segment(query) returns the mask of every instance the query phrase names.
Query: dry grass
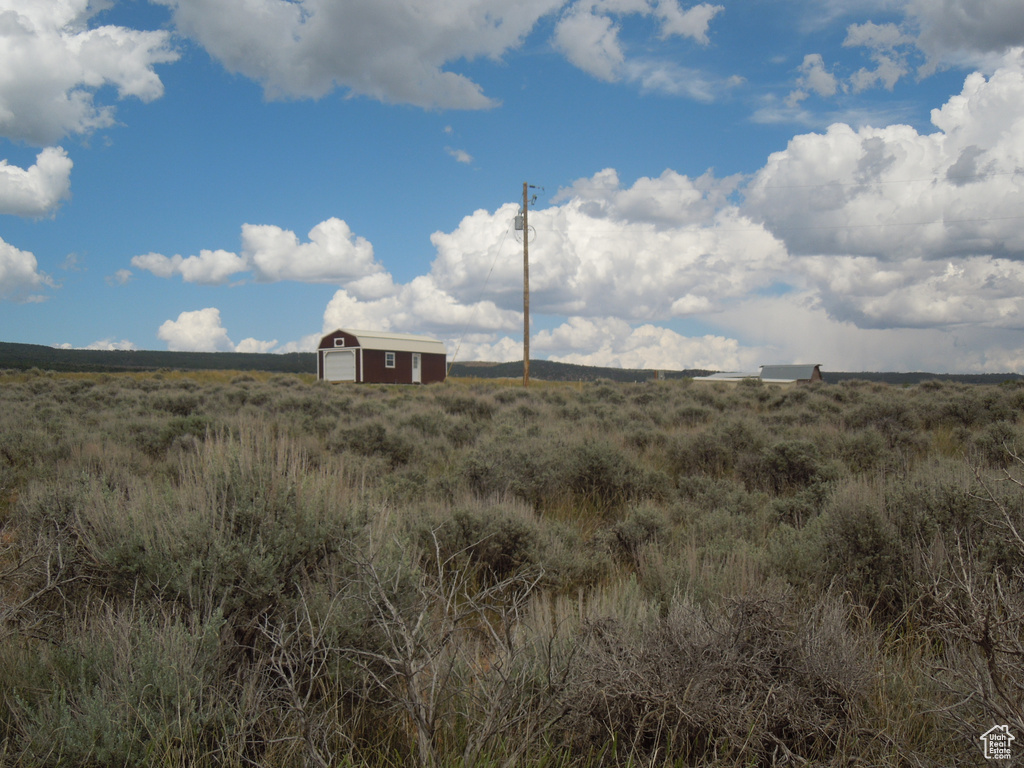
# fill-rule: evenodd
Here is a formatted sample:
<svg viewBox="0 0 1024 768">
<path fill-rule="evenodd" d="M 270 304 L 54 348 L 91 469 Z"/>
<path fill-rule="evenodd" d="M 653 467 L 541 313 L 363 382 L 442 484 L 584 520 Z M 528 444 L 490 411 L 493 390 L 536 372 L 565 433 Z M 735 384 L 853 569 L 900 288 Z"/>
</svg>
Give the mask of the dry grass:
<svg viewBox="0 0 1024 768">
<path fill-rule="evenodd" d="M 1016 387 L 835 385 L 794 389 L 691 387 L 685 382 L 562 384 L 459 380 L 423 388 L 323 385 L 307 377 L 223 372 L 62 375 L 0 372 L 0 765 L 452 765 L 942 765 L 977 761 L 977 736 L 1001 718 L 1020 728 L 1019 596 L 1024 589 L 1022 465 L 1014 457 L 1022 392 Z"/>
</svg>

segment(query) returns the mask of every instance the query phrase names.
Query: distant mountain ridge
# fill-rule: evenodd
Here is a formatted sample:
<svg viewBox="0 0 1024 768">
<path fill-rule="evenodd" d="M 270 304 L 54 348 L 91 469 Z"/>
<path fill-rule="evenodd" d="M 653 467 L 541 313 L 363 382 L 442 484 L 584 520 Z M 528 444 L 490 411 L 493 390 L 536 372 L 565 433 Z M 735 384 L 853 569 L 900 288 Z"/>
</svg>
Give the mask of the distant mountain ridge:
<svg viewBox="0 0 1024 768">
<path fill-rule="evenodd" d="M 530 359 L 530 378 L 553 381 L 594 381 L 600 379 L 631 382 L 652 380 L 657 376 L 664 379 L 678 379 L 706 375 L 712 372 L 704 369 L 671 370 L 635 369 L 590 366 Z M 523 361 L 514 361 L 503 363 L 469 362 L 456 362 L 451 366 L 450 375 L 457 377 L 502 378 L 523 379 Z"/>
<path fill-rule="evenodd" d="M 41 345 L 0 342 L 0 368 L 19 369 L 37 368 L 56 371 L 101 372 L 136 371 L 167 369 L 190 370 L 230 370 L 293 373 L 316 373 L 316 353 L 271 354 L 227 352 L 192 352 L 62 349 Z"/>
<path fill-rule="evenodd" d="M 229 370 L 316 374 L 316 352 L 283 354 L 220 352 L 191 352 L 64 349 L 32 344 L 0 342 L 0 369 L 28 370 L 32 368 L 68 372 L 118 372 L 168 369 L 179 370 Z M 531 378 L 552 381 L 586 381 L 607 380 L 629 382 L 648 381 L 656 378 L 677 379 L 709 375 L 715 371 L 703 369 L 662 370 L 587 366 L 543 360 L 530 360 Z M 930 380 L 996 384 L 1008 381 L 1020 381 L 1024 376 L 1014 373 L 970 374 L 937 374 L 925 372 L 832 372 L 823 371 L 826 383 L 857 379 L 903 385 Z M 475 362 L 456 362 L 451 366 L 450 376 L 458 377 L 522 379 L 523 361 L 503 363 Z"/>
</svg>

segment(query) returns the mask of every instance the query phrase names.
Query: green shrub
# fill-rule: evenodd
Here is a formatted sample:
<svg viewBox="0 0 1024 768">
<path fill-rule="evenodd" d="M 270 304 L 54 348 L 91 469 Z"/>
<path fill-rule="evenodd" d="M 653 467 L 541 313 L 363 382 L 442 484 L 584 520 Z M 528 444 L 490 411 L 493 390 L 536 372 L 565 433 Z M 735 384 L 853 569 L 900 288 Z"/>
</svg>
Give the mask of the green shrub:
<svg viewBox="0 0 1024 768">
<path fill-rule="evenodd" d="M 369 765 L 624 765 L 933 765 L 971 762 L 970 744 L 991 712 L 972 698 L 992 668 L 1008 682 L 1021 679 L 1011 652 L 985 653 L 986 637 L 1012 650 L 1019 645 L 1020 509 L 1016 447 L 1024 388 L 932 384 L 904 388 L 863 382 L 799 389 L 665 385 L 448 384 L 430 388 L 306 385 L 300 377 L 203 375 L 192 381 L 169 371 L 105 376 L 0 374 L 0 765 Z M 526 606 L 524 580 L 502 590 L 495 585 L 544 574 Z M 428 698 L 437 728 L 414 721 Z"/>
<path fill-rule="evenodd" d="M 191 392 L 184 393 L 164 394 L 152 398 L 151 403 L 153 408 L 180 417 L 187 417 L 193 414 L 199 407 L 201 401 L 199 396 Z"/>
<path fill-rule="evenodd" d="M 919 448 L 922 441 L 920 433 L 921 424 L 914 410 L 901 399 L 890 396 L 883 396 L 857 405 L 846 414 L 845 420 L 847 427 L 855 429 L 870 428 L 881 434 L 891 449 L 912 450 Z"/>
<path fill-rule="evenodd" d="M 826 520 L 820 515 L 812 518 L 799 528 L 787 523 L 782 523 L 770 533 L 765 547 L 766 557 L 771 572 L 784 579 L 786 583 L 803 591 L 810 590 L 816 593 L 828 587 L 833 574 L 822 566 L 825 560 L 825 533 L 823 524 Z"/>
<path fill-rule="evenodd" d="M 967 385 L 955 385 L 944 389 L 939 399 L 932 395 L 920 402 L 921 419 L 926 428 L 933 428 L 940 425 L 946 425 L 971 429 L 985 426 L 992 423 L 1012 418 L 1013 413 L 1000 390 L 993 388 L 980 388 Z"/>
<path fill-rule="evenodd" d="M 735 463 L 735 454 L 720 440 L 718 435 L 708 429 L 691 435 L 678 437 L 671 441 L 666 451 L 666 455 L 671 473 L 676 478 L 694 475 L 709 477 L 721 477 L 731 471 Z"/>
<path fill-rule="evenodd" d="M 562 499 L 567 491 L 564 481 L 569 461 L 564 446 L 557 444 L 549 435 L 525 436 L 522 432 L 505 428 L 494 432 L 463 459 L 462 471 L 470 490 L 484 498 L 509 494 L 528 503 L 533 509 L 538 510 L 551 505 Z"/>
<path fill-rule="evenodd" d="M 997 468 L 1006 468 L 1011 466 L 1015 463 L 1014 454 L 1020 455 L 1020 446 L 1024 444 L 1024 440 L 1018 428 L 1010 422 L 1004 421 L 996 421 L 985 426 L 971 441 L 974 454 L 982 465 Z"/>
<path fill-rule="evenodd" d="M 199 415 L 173 417 L 165 421 L 151 418 L 129 422 L 127 426 L 127 432 L 135 446 L 147 456 L 154 459 L 162 458 L 174 446 L 190 445 L 195 441 L 204 440 L 208 432 L 212 427 L 212 420 L 207 416 Z"/>
<path fill-rule="evenodd" d="M 825 585 L 833 583 L 850 592 L 858 603 L 867 607 L 878 616 L 890 619 L 899 617 L 913 601 L 910 588 L 911 564 L 909 549 L 912 544 L 889 515 L 882 490 L 860 482 L 838 489 L 826 511 L 822 529 L 823 542 L 820 582 Z"/>
<path fill-rule="evenodd" d="M 55 546 L 63 540 L 65 568 L 85 587 L 116 599 L 128 599 L 137 593 L 182 606 L 204 618 L 219 610 L 242 625 L 294 596 L 299 578 L 343 546 L 350 522 L 346 508 L 331 504 L 348 482 L 329 473 L 318 480 L 305 477 L 306 465 L 300 453 L 269 442 L 267 435 L 250 433 L 237 440 L 222 435 L 208 441 L 182 461 L 180 473 L 173 481 L 139 479 L 113 484 L 102 478 L 83 476 L 66 479 L 57 498 L 42 491 L 27 495 L 20 524 L 49 531 Z"/>
<path fill-rule="evenodd" d="M 396 428 L 389 428 L 379 421 L 366 421 L 351 427 L 340 427 L 327 439 L 327 447 L 336 453 L 350 452 L 367 456 L 380 456 L 386 459 L 395 467 L 409 463 L 416 454 L 417 442 Z"/>
<path fill-rule="evenodd" d="M 866 702 L 872 658 L 870 648 L 854 643 L 845 628 L 849 609 L 826 598 L 808 611 L 796 612 L 784 597 L 754 595 L 719 605 L 697 606 L 679 599 L 673 602 L 665 619 L 630 623 L 615 617 L 596 618 L 583 625 L 562 733 L 576 754 L 594 754 L 612 739 L 621 765 L 652 762 L 693 765 L 775 765 L 780 751 L 798 761 L 822 765 L 849 757 L 839 752 L 843 732 Z M 860 748 L 869 749 L 874 736 L 867 734 Z"/>
<path fill-rule="evenodd" d="M 441 391 L 436 396 L 436 400 L 446 413 L 455 416 L 465 415 L 474 421 L 485 421 L 490 420 L 496 409 L 496 404 L 488 398 L 479 395 L 473 396 L 461 396 Z"/>
<path fill-rule="evenodd" d="M 642 505 L 631 509 L 625 517 L 608 528 L 602 531 L 601 539 L 607 551 L 617 560 L 635 567 L 638 565 L 641 552 L 645 546 L 662 541 L 666 538 L 668 526 L 665 513 L 652 505 Z"/>
<path fill-rule="evenodd" d="M 890 446 L 882 433 L 872 428 L 860 428 L 855 431 L 845 433 L 840 449 L 840 456 L 853 473 L 862 473 L 888 466 L 892 463 Z"/>
<path fill-rule="evenodd" d="M 432 552 L 435 540 L 444 561 L 455 559 L 455 565 L 464 560 L 478 570 L 484 580 L 492 583 L 506 579 L 523 569 L 537 564 L 542 560 L 539 531 L 536 523 L 530 520 L 525 510 L 516 510 L 503 505 L 479 504 L 455 509 L 429 531 L 425 530 L 420 533 L 421 545 L 426 552 Z"/>
<path fill-rule="evenodd" d="M 764 490 L 775 495 L 790 494 L 817 483 L 825 482 L 833 476 L 834 472 L 824 461 L 820 451 L 814 443 L 806 440 L 794 440 L 780 442 L 765 448 L 755 455 L 748 456 L 738 467 L 738 473 L 749 488 Z"/>
<path fill-rule="evenodd" d="M 678 408 L 674 413 L 671 420 L 684 426 L 691 427 L 695 427 L 706 423 L 710 421 L 714 412 L 712 409 L 704 405 L 689 403 Z"/>
<path fill-rule="evenodd" d="M 570 446 L 565 473 L 564 484 L 576 495 L 599 510 L 608 511 L 615 509 L 631 500 L 663 497 L 667 489 L 667 479 L 640 466 L 620 448 L 609 443 L 589 441 Z"/>
<path fill-rule="evenodd" d="M 798 528 L 803 527 L 806 523 L 819 515 L 826 505 L 828 493 L 827 486 L 821 483 L 815 483 L 794 493 L 771 500 L 771 510 L 776 519 L 780 522 Z"/>
<path fill-rule="evenodd" d="M 14 716 L 19 725 L 13 743 L 13 757 L 22 765 L 59 766 L 144 765 L 156 755 L 185 743 L 193 748 L 214 742 L 231 723 L 231 713 L 211 692 L 219 670 L 218 649 L 221 620 L 215 616 L 205 622 L 186 619 L 176 614 L 152 615 L 134 606 L 122 612 L 99 605 L 81 627 L 72 627 L 51 655 L 27 657 L 34 669 L 20 669 L 18 680 L 7 679 L 6 700 L 16 702 Z M 48 693 L 29 686 L 30 681 L 47 677 Z"/>
</svg>

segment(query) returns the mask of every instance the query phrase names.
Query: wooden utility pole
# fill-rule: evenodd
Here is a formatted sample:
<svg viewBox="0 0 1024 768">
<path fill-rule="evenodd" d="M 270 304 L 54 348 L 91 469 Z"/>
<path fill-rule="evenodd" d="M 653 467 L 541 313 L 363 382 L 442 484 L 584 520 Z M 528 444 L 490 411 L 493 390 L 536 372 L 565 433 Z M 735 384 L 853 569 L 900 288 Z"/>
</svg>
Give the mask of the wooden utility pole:
<svg viewBox="0 0 1024 768">
<path fill-rule="evenodd" d="M 530 351 L 530 320 L 529 297 L 529 252 L 528 248 L 529 236 L 528 213 L 528 182 L 523 182 L 523 248 L 524 270 L 524 368 L 523 380 L 524 387 L 528 387 L 529 383 Z"/>
</svg>

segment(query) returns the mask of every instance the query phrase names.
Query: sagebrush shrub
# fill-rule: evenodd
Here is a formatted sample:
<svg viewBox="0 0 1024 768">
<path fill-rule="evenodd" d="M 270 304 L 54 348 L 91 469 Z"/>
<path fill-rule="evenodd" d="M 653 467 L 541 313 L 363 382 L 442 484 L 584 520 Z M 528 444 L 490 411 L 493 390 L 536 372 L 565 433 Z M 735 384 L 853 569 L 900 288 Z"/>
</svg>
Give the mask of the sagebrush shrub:
<svg viewBox="0 0 1024 768">
<path fill-rule="evenodd" d="M 91 766 L 143 764 L 157 754 L 174 754 L 177 745 L 197 746 L 214 742 L 223 731 L 233 725 L 233 711 L 208 693 L 219 672 L 218 650 L 221 621 L 216 615 L 205 621 L 162 610 L 154 615 L 149 606 L 129 606 L 119 609 L 101 602 L 92 607 L 93 618 L 71 627 L 54 653 L 26 659 L 35 668 L 22 671 L 24 676 L 6 689 L 6 696 L 16 698 L 23 730 L 19 735 L 27 752 L 23 764 L 45 766 Z M 19 684 L 37 676 L 60 695 L 43 695 L 41 689 Z"/>
<path fill-rule="evenodd" d="M 832 468 L 827 466 L 817 446 L 808 440 L 794 440 L 780 442 L 762 449 L 758 454 L 749 456 L 738 467 L 739 475 L 749 487 L 765 490 L 775 495 L 786 495 L 803 489 L 814 484 L 825 482 L 833 475 Z"/>
<path fill-rule="evenodd" d="M 852 428 L 871 428 L 883 436 L 890 449 L 914 450 L 921 445 L 920 421 L 912 406 L 901 400 L 886 396 L 882 396 L 868 401 L 864 401 L 850 410 L 845 417 L 846 425 Z"/>
<path fill-rule="evenodd" d="M 609 553 L 619 561 L 631 564 L 635 567 L 638 564 L 642 549 L 647 545 L 660 542 L 666 538 L 668 526 L 665 513 L 654 506 L 648 504 L 631 508 L 625 517 L 617 522 L 609 528 L 602 532 L 602 540 Z"/>
<path fill-rule="evenodd" d="M 712 477 L 720 477 L 731 471 L 735 464 L 735 454 L 719 440 L 717 435 L 708 429 L 693 434 L 678 437 L 670 442 L 666 452 L 666 456 L 671 474 L 677 478 L 692 475 Z"/>
<path fill-rule="evenodd" d="M 348 427 L 338 427 L 328 438 L 327 445 L 329 449 L 338 453 L 349 452 L 366 456 L 380 456 L 386 459 L 395 467 L 409 463 L 414 457 L 417 451 L 418 442 L 397 427 L 390 427 L 379 421 L 367 421 Z"/>
<path fill-rule="evenodd" d="M 467 564 L 477 569 L 484 581 L 492 582 L 506 579 L 523 569 L 542 562 L 541 542 L 537 525 L 526 510 L 510 508 L 506 505 L 477 503 L 455 508 L 441 520 L 431 520 L 429 529 L 420 532 L 421 546 L 430 554 L 436 544 L 443 561 L 453 561 L 454 567 L 463 567 Z"/>
<path fill-rule="evenodd" d="M 597 618 L 583 625 L 563 736 L 576 752 L 597 751 L 611 736 L 624 758 L 633 761 L 657 760 L 693 764 L 722 760 L 735 764 L 777 764 L 780 754 L 823 765 L 835 758 L 844 724 L 855 717 L 865 698 L 872 659 L 868 648 L 851 643 L 845 626 L 848 610 L 836 603 L 816 605 L 799 620 L 785 596 L 753 596 L 717 605 L 699 606 L 676 599 L 665 618 L 637 626 L 612 617 Z"/>
<path fill-rule="evenodd" d="M 621 448 L 610 443 L 588 441 L 567 446 L 568 455 L 563 482 L 574 494 L 601 511 L 610 511 L 633 499 L 663 497 L 668 482 L 659 473 L 650 471 L 642 467 Z"/>
<path fill-rule="evenodd" d="M 888 513 L 883 490 L 876 485 L 855 482 L 837 489 L 827 508 L 823 525 L 823 544 L 820 582 L 825 585 L 836 583 L 850 592 L 860 603 L 882 617 L 897 618 L 912 602 L 909 551 L 912 543 Z"/>
<path fill-rule="evenodd" d="M 174 372 L 66 376 L 0 372 L 0 765 L 369 765 L 629 765 L 666 762 L 724 768 L 739 764 L 932 765 L 970 762 L 969 746 L 997 714 L 994 680 L 1022 680 L 1011 652 L 1019 641 L 1021 558 L 1013 532 L 1021 527 L 1017 420 L 1024 388 L 932 384 L 901 388 L 862 382 L 783 390 L 764 385 L 578 384 L 452 381 L 439 387 L 335 386 L 283 375 Z"/>
</svg>

